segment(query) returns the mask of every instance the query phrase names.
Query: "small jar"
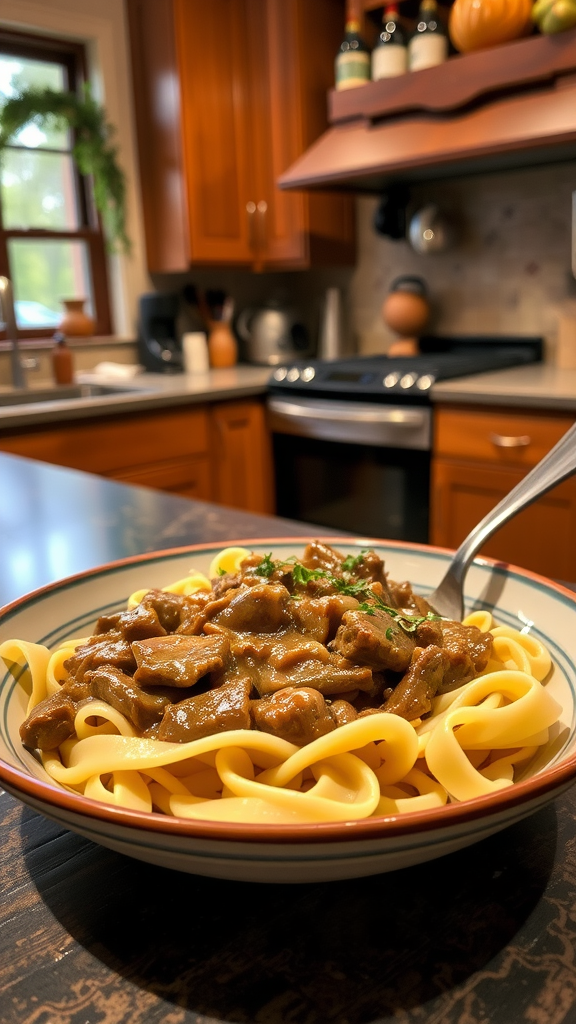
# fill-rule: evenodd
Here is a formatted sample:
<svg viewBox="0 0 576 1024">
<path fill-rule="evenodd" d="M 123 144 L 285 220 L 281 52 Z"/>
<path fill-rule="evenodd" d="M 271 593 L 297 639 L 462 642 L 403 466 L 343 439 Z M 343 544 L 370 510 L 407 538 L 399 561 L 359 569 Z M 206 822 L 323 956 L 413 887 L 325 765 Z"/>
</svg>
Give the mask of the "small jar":
<svg viewBox="0 0 576 1024">
<path fill-rule="evenodd" d="M 71 351 L 67 345 L 66 340 L 63 334 L 59 333 L 54 335 L 55 344 L 51 355 L 54 380 L 56 384 L 65 385 L 73 383 L 74 375 L 73 360 L 73 356 Z"/>
</svg>

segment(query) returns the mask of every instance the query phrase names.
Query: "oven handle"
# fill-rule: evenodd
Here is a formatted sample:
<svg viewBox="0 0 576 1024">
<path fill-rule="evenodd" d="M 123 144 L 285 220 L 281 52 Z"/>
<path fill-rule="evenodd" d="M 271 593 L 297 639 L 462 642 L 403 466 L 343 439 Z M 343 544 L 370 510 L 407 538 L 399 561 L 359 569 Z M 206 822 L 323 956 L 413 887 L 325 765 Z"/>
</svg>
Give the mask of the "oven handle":
<svg viewBox="0 0 576 1024">
<path fill-rule="evenodd" d="M 384 446 L 411 447 L 427 450 L 430 446 L 431 422 L 431 409 L 423 408 L 378 405 L 374 403 L 344 402 L 327 399 L 305 399 L 297 401 L 274 397 L 268 397 L 268 406 L 271 431 L 297 434 L 313 438 Z"/>
</svg>

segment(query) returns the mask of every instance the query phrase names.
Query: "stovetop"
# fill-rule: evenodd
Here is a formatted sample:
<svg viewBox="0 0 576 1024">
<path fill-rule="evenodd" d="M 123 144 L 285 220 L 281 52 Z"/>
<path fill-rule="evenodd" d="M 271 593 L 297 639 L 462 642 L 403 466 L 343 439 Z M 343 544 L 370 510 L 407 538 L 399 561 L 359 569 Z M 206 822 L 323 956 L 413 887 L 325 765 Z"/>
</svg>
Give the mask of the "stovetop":
<svg viewBox="0 0 576 1024">
<path fill-rule="evenodd" d="M 363 398 L 371 401 L 408 400 L 412 402 L 428 403 L 430 389 L 435 382 L 541 361 L 543 354 L 543 339 L 539 337 L 483 336 L 485 335 L 452 337 L 428 336 L 420 339 L 420 354 L 412 357 L 354 356 L 330 361 L 303 359 L 291 361 L 273 370 L 268 386 L 271 393 L 357 400 Z"/>
</svg>

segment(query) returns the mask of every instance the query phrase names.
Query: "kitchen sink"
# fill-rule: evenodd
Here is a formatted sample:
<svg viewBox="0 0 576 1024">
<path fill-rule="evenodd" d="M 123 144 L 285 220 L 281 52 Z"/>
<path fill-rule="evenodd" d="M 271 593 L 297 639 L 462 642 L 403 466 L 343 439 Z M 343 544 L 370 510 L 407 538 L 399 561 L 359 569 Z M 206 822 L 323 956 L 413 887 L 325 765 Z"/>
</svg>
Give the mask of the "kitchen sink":
<svg viewBox="0 0 576 1024">
<path fill-rule="evenodd" d="M 77 385 L 48 387 L 43 389 L 23 389 L 0 393 L 0 408 L 41 403 L 96 398 L 106 396 L 143 393 L 148 389 L 123 385 L 79 384 Z"/>
</svg>

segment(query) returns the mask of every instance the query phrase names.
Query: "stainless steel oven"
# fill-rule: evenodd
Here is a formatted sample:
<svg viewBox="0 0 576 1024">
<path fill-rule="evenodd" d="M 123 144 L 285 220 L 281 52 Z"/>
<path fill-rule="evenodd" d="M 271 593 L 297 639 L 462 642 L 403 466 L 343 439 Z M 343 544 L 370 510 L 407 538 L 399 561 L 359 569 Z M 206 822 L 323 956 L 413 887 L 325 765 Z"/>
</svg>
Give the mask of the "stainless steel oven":
<svg viewBox="0 0 576 1024">
<path fill-rule="evenodd" d="M 433 426 L 431 391 L 435 381 L 535 361 L 542 358 L 542 338 L 422 338 L 422 355 L 403 360 L 384 357 L 355 357 L 331 362 L 303 361 L 276 368 L 271 377 L 267 404 L 274 449 L 277 515 L 362 535 L 421 542 L 428 542 L 431 455 Z"/>
</svg>

